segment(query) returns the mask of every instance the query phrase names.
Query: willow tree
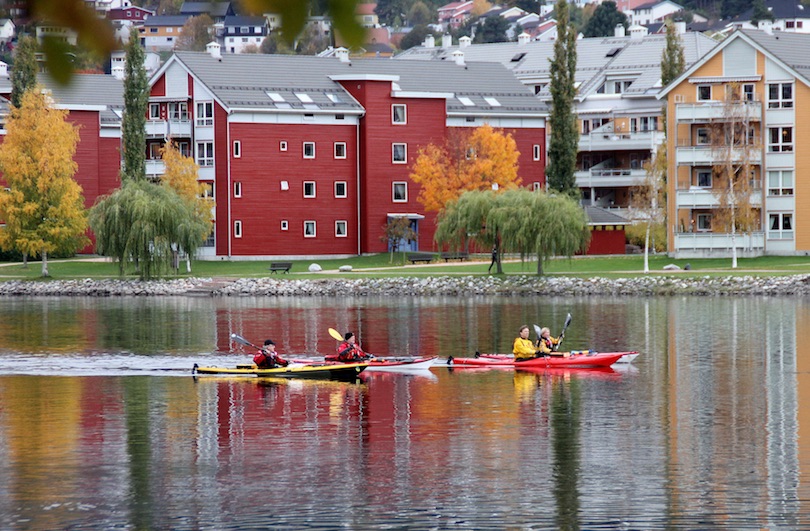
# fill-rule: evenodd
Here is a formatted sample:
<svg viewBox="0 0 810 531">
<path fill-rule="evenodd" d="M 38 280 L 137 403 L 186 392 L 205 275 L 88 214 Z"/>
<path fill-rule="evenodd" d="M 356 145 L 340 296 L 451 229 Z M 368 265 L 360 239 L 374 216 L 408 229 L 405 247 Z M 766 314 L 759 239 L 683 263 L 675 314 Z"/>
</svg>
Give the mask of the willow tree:
<svg viewBox="0 0 810 531">
<path fill-rule="evenodd" d="M 496 255 L 497 274 L 502 274 L 501 253 L 499 247 L 500 240 L 498 232 L 487 226 L 487 219 L 491 210 L 495 207 L 498 193 L 492 190 L 470 191 L 461 194 L 457 199 L 451 200 L 439 214 L 437 220 L 437 228 L 433 238 L 440 245 L 447 245 L 458 250 L 470 240 L 482 248 L 494 247 L 499 250 Z"/>
<path fill-rule="evenodd" d="M 410 175 L 411 179 L 421 187 L 418 200 L 429 211 L 440 211 L 448 202 L 457 198 L 467 191 L 492 189 L 495 184 L 498 189 L 515 188 L 522 182 L 518 172 L 518 161 L 519 155 L 514 138 L 508 133 L 495 129 L 488 125 L 484 125 L 471 130 L 452 131 L 444 144 L 428 144 L 420 149 Z"/>
<path fill-rule="evenodd" d="M 19 107 L 12 107 L 10 118 L 6 125 L 7 134 L 0 150 L 0 167 L 8 188 L 0 191 L 0 218 L 6 224 L 0 232 L 0 246 L 5 250 L 17 250 L 25 256 L 39 254 L 42 260 L 42 276 L 49 276 L 47 254 L 55 252 L 75 252 L 89 242 L 86 236 L 87 216 L 80 186 L 73 178 L 78 166 L 73 159 L 79 137 L 78 129 L 66 120 L 68 111 L 52 108 L 48 98 L 39 89 L 25 91 Z"/>
</svg>

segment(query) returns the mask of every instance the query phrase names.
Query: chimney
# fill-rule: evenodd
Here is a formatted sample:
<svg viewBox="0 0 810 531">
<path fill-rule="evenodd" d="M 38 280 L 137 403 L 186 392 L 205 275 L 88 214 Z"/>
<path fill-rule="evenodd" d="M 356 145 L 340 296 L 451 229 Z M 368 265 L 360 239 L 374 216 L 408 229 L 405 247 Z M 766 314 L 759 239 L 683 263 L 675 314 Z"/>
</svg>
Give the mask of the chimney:
<svg viewBox="0 0 810 531">
<path fill-rule="evenodd" d="M 471 42 L 471 38 L 467 36 L 462 36 L 464 37 L 459 38 L 459 48 L 462 49 L 467 47 L 470 46 Z"/>
<path fill-rule="evenodd" d="M 206 45 L 206 51 L 215 59 L 221 59 L 221 46 L 216 42 L 212 41 Z"/>
<path fill-rule="evenodd" d="M 125 71 L 124 67 L 120 65 L 116 65 L 116 66 L 111 67 L 111 74 L 114 78 L 119 80 L 123 80 L 125 76 Z"/>
<path fill-rule="evenodd" d="M 449 34 L 444 34 L 442 37 L 442 48 L 448 48 L 452 46 L 452 36 Z"/>
<path fill-rule="evenodd" d="M 625 37 L 626 35 L 625 28 L 623 24 L 617 24 L 614 30 L 614 36 L 617 37 Z"/>
<path fill-rule="evenodd" d="M 679 21 L 675 21 L 674 26 L 675 26 L 675 30 L 677 34 L 682 35 L 686 33 L 686 22 L 681 20 Z"/>
<path fill-rule="evenodd" d="M 524 45 L 530 42 L 531 38 L 529 34 L 525 32 L 522 32 L 518 37 L 518 44 L 520 45 Z"/>
<path fill-rule="evenodd" d="M 763 31 L 767 34 L 769 35 L 773 35 L 773 22 L 769 20 L 761 20 L 758 24 L 758 29 L 762 30 Z"/>
<path fill-rule="evenodd" d="M 344 47 L 338 47 L 335 51 L 335 55 L 341 63 L 350 63 L 349 54 L 349 50 Z"/>
<path fill-rule="evenodd" d="M 639 40 L 644 38 L 648 33 L 648 31 L 646 27 L 638 25 L 633 25 L 630 29 L 630 35 L 631 39 L 635 40 Z"/>
<path fill-rule="evenodd" d="M 463 66 L 465 65 L 464 56 L 464 52 L 463 52 L 459 50 L 455 50 L 451 55 L 456 65 Z"/>
<path fill-rule="evenodd" d="M 424 47 L 427 48 L 434 48 L 435 42 L 434 36 L 432 34 L 428 34 L 425 39 L 424 43 Z"/>
</svg>

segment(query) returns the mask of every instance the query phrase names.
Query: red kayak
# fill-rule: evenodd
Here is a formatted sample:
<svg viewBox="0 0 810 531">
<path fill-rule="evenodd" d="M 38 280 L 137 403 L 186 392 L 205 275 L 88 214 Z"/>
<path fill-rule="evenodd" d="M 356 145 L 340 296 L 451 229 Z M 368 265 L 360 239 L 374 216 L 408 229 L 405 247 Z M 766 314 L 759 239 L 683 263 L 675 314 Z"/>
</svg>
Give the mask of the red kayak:
<svg viewBox="0 0 810 531">
<path fill-rule="evenodd" d="M 559 353 L 560 355 L 534 358 L 524 361 L 517 361 L 513 358 L 494 355 L 490 357 L 484 355 L 474 358 L 448 358 L 448 365 L 455 367 L 502 367 L 525 368 L 550 367 L 576 367 L 580 368 L 603 367 L 608 367 L 630 352 L 592 353 Z"/>
</svg>

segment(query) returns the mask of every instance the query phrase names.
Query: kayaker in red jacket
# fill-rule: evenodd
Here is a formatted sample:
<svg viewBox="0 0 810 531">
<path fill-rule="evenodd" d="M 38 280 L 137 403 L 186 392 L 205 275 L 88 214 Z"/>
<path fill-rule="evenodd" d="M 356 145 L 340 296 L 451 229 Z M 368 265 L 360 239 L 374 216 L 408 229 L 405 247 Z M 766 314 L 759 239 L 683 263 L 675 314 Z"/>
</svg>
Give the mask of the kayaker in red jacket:
<svg viewBox="0 0 810 531">
<path fill-rule="evenodd" d="M 253 359 L 258 368 L 263 369 L 270 369 L 278 367 L 286 367 L 289 362 L 280 357 L 275 350 L 275 343 L 270 339 L 265 340 L 263 348 L 259 350 Z"/>
<path fill-rule="evenodd" d="M 351 362 L 364 361 L 373 357 L 369 354 L 365 353 L 356 342 L 356 336 L 351 332 L 347 332 L 344 336 L 344 340 L 338 347 L 338 353 L 337 360 L 343 362 Z"/>
</svg>

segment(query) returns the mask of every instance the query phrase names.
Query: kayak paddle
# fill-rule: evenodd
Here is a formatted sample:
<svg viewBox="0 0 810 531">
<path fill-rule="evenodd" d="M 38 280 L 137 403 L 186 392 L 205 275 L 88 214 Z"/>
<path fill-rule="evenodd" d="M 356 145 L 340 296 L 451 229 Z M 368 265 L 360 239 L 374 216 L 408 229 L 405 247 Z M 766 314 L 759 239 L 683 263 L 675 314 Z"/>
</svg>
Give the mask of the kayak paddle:
<svg viewBox="0 0 810 531">
<path fill-rule="evenodd" d="M 572 319 L 572 317 L 570 313 L 568 313 L 561 333 L 559 337 L 559 339 L 556 345 L 555 344 L 552 350 L 557 351 L 559 347 L 559 345 L 562 341 L 566 330 L 571 323 Z"/>
<path fill-rule="evenodd" d="M 263 350 L 263 348 L 256 345 L 248 341 L 244 338 L 236 333 L 232 333 L 230 337 L 234 341 L 243 345 L 252 347 L 257 349 L 258 350 Z"/>
<path fill-rule="evenodd" d="M 337 330 L 333 328 L 329 328 L 328 331 L 330 336 L 334 339 L 338 341 L 343 341 L 344 339 L 343 335 L 340 334 Z"/>
</svg>

